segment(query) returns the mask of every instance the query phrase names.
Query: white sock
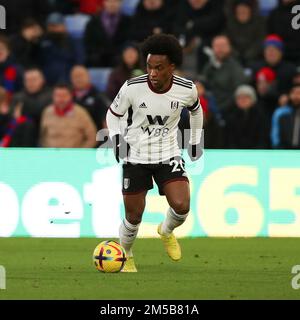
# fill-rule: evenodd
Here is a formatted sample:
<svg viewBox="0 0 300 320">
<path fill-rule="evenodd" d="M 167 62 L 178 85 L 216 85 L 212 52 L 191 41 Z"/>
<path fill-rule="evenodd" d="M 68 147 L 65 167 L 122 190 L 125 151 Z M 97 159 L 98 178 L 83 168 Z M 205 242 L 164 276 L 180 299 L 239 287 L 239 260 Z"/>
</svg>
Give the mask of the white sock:
<svg viewBox="0 0 300 320">
<path fill-rule="evenodd" d="M 137 235 L 140 224 L 136 225 L 134 225 L 130 224 L 125 217 L 121 224 L 119 230 L 120 243 L 123 247 L 125 250 L 128 257 L 132 257 L 133 256 L 132 249 L 133 244 Z"/>
<path fill-rule="evenodd" d="M 188 213 L 184 215 L 180 215 L 175 212 L 171 207 L 169 207 L 166 217 L 162 224 L 161 229 L 162 234 L 167 236 L 171 234 L 173 230 L 184 223 L 188 215 Z"/>
</svg>

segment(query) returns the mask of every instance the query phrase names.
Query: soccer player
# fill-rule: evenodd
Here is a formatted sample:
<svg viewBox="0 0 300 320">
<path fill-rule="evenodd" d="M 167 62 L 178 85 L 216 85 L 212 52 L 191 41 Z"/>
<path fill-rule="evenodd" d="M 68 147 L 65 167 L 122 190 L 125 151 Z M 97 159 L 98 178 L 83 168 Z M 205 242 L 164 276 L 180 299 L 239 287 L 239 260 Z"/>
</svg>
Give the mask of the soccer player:
<svg viewBox="0 0 300 320">
<path fill-rule="evenodd" d="M 189 140 L 188 153 L 192 161 L 196 161 L 201 157 L 202 151 L 200 143 L 203 120 L 202 109 L 198 97 L 196 88 L 192 81 L 174 75 L 175 68 L 181 64 L 183 56 L 182 49 L 176 38 L 171 35 L 162 34 L 149 36 L 142 45 L 142 52 L 146 60 L 147 68 L 147 74 L 132 79 L 125 82 L 107 112 L 107 123 L 110 136 L 113 142 L 114 150 L 117 161 L 123 158 L 123 186 L 122 191 L 126 215 L 119 229 L 120 243 L 126 249 L 127 259 L 123 272 L 137 272 L 133 257 L 132 247 L 138 232 L 145 206 L 145 199 L 148 190 L 153 188 L 153 178 L 158 186 L 160 195 L 165 195 L 170 206 L 165 219 L 158 227 L 158 232 L 171 259 L 178 261 L 181 257 L 181 248 L 173 233 L 174 229 L 183 224 L 187 217 L 190 205 L 190 194 L 188 180 L 177 139 L 178 124 L 182 109 L 187 108 L 190 112 L 190 120 L 191 132 Z"/>
</svg>

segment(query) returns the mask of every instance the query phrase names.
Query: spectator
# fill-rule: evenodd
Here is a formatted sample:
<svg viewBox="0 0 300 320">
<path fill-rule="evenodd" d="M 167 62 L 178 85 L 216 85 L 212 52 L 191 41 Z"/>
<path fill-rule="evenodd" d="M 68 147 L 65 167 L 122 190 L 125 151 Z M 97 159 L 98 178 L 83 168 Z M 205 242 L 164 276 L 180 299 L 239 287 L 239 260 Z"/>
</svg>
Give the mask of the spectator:
<svg viewBox="0 0 300 320">
<path fill-rule="evenodd" d="M 43 31 L 41 27 L 38 22 L 32 19 L 27 19 L 23 24 L 20 32 L 12 37 L 11 42 L 12 52 L 17 62 L 25 68 L 31 67 L 37 63 L 39 57 L 38 56 L 40 41 Z"/>
<path fill-rule="evenodd" d="M 256 11 L 252 0 L 235 0 L 233 8 L 233 15 L 228 16 L 226 32 L 233 46 L 233 49 L 237 52 L 240 62 L 244 65 L 248 65 L 249 61 L 257 60 L 262 52 L 261 44 L 262 44 L 265 34 L 265 24 L 263 19 L 258 15 Z"/>
<path fill-rule="evenodd" d="M 102 94 L 98 92 L 96 88 L 92 85 L 88 71 L 84 66 L 76 65 L 78 66 L 74 66 L 71 72 L 71 81 L 73 89 L 74 102 L 86 109 L 93 120 L 98 130 L 106 127 L 106 121 L 105 121 L 107 109 L 110 105 L 110 101 Z"/>
<path fill-rule="evenodd" d="M 233 104 L 233 95 L 237 87 L 245 82 L 246 80 L 243 69 L 238 61 L 233 56 L 230 42 L 227 36 L 221 35 L 214 38 L 212 44 L 213 54 L 210 61 L 206 65 L 203 72 L 205 80 L 216 100 L 217 105 L 221 113 L 224 115 Z"/>
<path fill-rule="evenodd" d="M 224 138 L 223 140 L 224 132 L 224 124 L 218 109 L 216 105 L 214 96 L 207 90 L 205 82 L 197 78 L 194 82 L 196 86 L 203 111 L 204 144 L 205 148 L 224 148 Z"/>
<path fill-rule="evenodd" d="M 72 90 L 66 85 L 55 85 L 53 93 L 53 104 L 48 106 L 44 111 L 42 115 L 40 137 L 40 142 L 42 147 L 65 148 L 93 148 L 96 144 L 96 128 L 91 118 L 86 110 L 72 101 Z"/>
<path fill-rule="evenodd" d="M 277 87 L 276 74 L 272 69 L 268 67 L 264 67 L 257 72 L 256 77 L 256 88 L 258 96 L 258 103 L 265 113 L 267 117 L 269 124 L 273 113 L 278 104 L 279 97 L 277 93 Z"/>
<path fill-rule="evenodd" d="M 293 85 L 297 85 L 299 84 L 300 86 L 300 66 L 298 66 L 296 70 L 296 72 L 293 78 Z"/>
<path fill-rule="evenodd" d="M 268 145 L 268 129 L 266 125 L 264 113 L 257 105 L 257 98 L 254 89 L 248 85 L 243 85 L 238 87 L 235 93 L 235 107 L 228 116 L 226 129 L 227 143 L 227 148 L 246 149 L 257 149 L 266 148 Z"/>
<path fill-rule="evenodd" d="M 130 18 L 121 13 L 121 0 L 104 0 L 104 7 L 100 14 L 93 17 L 87 24 L 84 36 L 85 48 L 86 48 L 87 64 L 90 67 L 112 67 L 116 65 L 117 58 L 121 51 L 122 47 L 128 38 L 130 27 Z"/>
<path fill-rule="evenodd" d="M 271 68 L 275 72 L 276 76 L 277 83 L 278 95 L 279 96 L 288 92 L 292 85 L 292 79 L 295 74 L 296 70 L 295 66 L 289 62 L 287 62 L 283 59 L 283 55 L 284 45 L 282 40 L 279 36 L 275 35 L 268 35 L 265 39 L 263 44 L 264 48 L 264 59 L 256 62 L 252 66 L 253 74 L 254 78 L 256 74 L 261 68 L 266 67 Z"/>
<path fill-rule="evenodd" d="M 77 5 L 78 0 L 42 0 L 44 1 L 42 2 L 47 4 L 49 13 L 58 12 L 64 15 L 71 14 L 72 14 L 77 11 L 78 3 Z M 84 0 L 87 2 L 88 2 L 88 0 Z"/>
<path fill-rule="evenodd" d="M 142 75 L 144 72 L 142 66 L 141 58 L 139 50 L 137 46 L 133 44 L 127 44 L 123 50 L 120 64 L 112 71 L 109 77 L 107 88 L 107 94 L 110 99 L 113 100 L 119 91 L 119 90 L 126 80 L 136 76 Z"/>
<path fill-rule="evenodd" d="M 49 11 L 48 1 L 42 0 L 1 0 L 1 4 L 6 10 L 6 24 L 5 35 L 12 35 L 18 33 L 24 21 L 28 19 L 34 17 L 41 25 L 44 21 Z"/>
<path fill-rule="evenodd" d="M 0 147 L 31 147 L 35 146 L 34 139 L 36 132 L 34 124 L 25 116 L 21 115 L 21 111 L 22 105 L 18 105 L 18 106 L 12 116 L 10 112 L 9 101 L 9 97 L 6 91 L 3 87 L 0 87 Z"/>
<path fill-rule="evenodd" d="M 194 69 L 201 72 L 207 59 L 206 55 L 203 52 L 204 47 L 211 45 L 211 39 L 222 31 L 225 22 L 225 18 L 223 10 L 223 0 L 183 0 L 179 5 L 174 18 L 173 19 L 173 31 L 180 41 L 184 49 L 184 55 L 185 57 L 183 67 L 192 74 Z"/>
<path fill-rule="evenodd" d="M 68 81 L 71 68 L 76 62 L 74 55 L 74 46 L 72 40 L 67 33 L 66 28 L 64 22 L 64 17 L 59 13 L 53 13 L 49 15 L 47 22 L 47 31 L 45 35 L 41 41 L 40 58 L 40 64 L 49 85 L 54 85 L 58 82 L 64 81 L 62 82 Z"/>
<path fill-rule="evenodd" d="M 20 67 L 14 61 L 10 51 L 8 39 L 4 36 L 0 36 L 0 86 L 3 86 L 8 93 L 10 97 L 14 94 L 13 93 L 21 89 L 22 85 L 22 72 Z"/>
<path fill-rule="evenodd" d="M 292 12 L 292 7 L 296 5 L 300 5 L 300 0 L 280 0 L 280 5 L 271 12 L 267 21 L 268 27 L 268 32 L 272 34 L 276 34 L 280 36 L 283 40 L 285 44 L 285 59 L 291 62 L 296 64 L 300 64 L 300 51 L 299 30 L 295 30 L 292 26 L 292 20 L 294 16 Z"/>
<path fill-rule="evenodd" d="M 271 136 L 272 144 L 273 148 L 290 149 L 300 149 L 300 84 L 293 86 L 289 94 L 289 105 L 276 109 L 273 115 L 272 122 L 272 127 Z"/>
<path fill-rule="evenodd" d="M 45 107 L 49 105 L 52 99 L 52 93 L 50 89 L 46 85 L 44 76 L 41 70 L 37 68 L 33 67 L 34 68 L 27 69 L 24 73 L 24 88 L 22 91 L 15 94 L 12 101 L 12 109 L 14 110 L 20 105 L 22 105 L 22 114 L 32 120 L 37 130 L 35 137 L 34 137 L 36 146 L 38 142 L 38 134 L 40 125 L 41 115 Z"/>
<path fill-rule="evenodd" d="M 97 14 L 102 10 L 103 6 L 103 0 L 76 0 L 77 3 L 78 1 L 79 7 L 79 11 L 84 14 L 87 14 L 92 15 Z"/>
<path fill-rule="evenodd" d="M 150 35 L 160 33 L 167 33 L 171 32 L 171 25 L 170 8 L 167 8 L 164 3 L 164 0 L 142 0 L 138 6 L 135 14 L 132 21 L 132 27 L 131 36 L 132 40 L 136 41 L 141 42 Z"/>
</svg>

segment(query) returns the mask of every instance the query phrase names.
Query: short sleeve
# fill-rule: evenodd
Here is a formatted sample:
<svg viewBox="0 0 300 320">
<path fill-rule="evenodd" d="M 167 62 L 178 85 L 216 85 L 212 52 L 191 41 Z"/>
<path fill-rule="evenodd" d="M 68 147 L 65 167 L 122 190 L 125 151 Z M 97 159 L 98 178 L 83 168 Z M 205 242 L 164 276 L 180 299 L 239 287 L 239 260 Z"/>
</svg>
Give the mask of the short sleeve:
<svg viewBox="0 0 300 320">
<path fill-rule="evenodd" d="M 126 81 L 121 88 L 109 108 L 113 115 L 117 116 L 118 117 L 122 117 L 127 111 L 131 105 L 130 101 L 128 85 L 127 86 L 127 81 Z"/>
<path fill-rule="evenodd" d="M 186 106 L 187 108 L 190 112 L 198 110 L 200 106 L 200 103 L 197 89 L 195 85 L 193 83 L 192 88 L 192 90 L 190 95 L 188 99 L 187 100 Z"/>
</svg>

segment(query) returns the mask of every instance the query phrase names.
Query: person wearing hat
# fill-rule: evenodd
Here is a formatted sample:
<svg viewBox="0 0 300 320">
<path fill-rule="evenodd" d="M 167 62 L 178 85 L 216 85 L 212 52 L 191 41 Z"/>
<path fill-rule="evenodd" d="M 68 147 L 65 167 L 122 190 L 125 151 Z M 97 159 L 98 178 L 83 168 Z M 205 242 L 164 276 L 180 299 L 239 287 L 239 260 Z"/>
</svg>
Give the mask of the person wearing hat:
<svg viewBox="0 0 300 320">
<path fill-rule="evenodd" d="M 300 0 L 279 0 L 279 4 L 270 14 L 267 20 L 267 25 L 269 33 L 273 34 L 277 34 L 284 40 L 285 46 L 285 59 L 295 64 L 300 64 L 300 37 L 299 30 L 294 29 L 292 25 L 292 21 L 296 15 L 292 12 L 292 8 L 300 4 Z"/>
<path fill-rule="evenodd" d="M 263 149 L 268 147 L 268 134 L 269 130 L 264 112 L 257 105 L 257 97 L 254 88 L 248 85 L 240 85 L 235 92 L 235 104 L 232 110 L 229 114 L 226 123 L 226 132 L 225 130 L 227 148 L 240 149 Z"/>
<path fill-rule="evenodd" d="M 292 80 L 294 75 L 296 71 L 296 67 L 291 63 L 284 59 L 284 43 L 281 37 L 276 34 L 271 34 L 265 37 L 263 44 L 263 59 L 254 63 L 251 67 L 253 72 L 253 79 L 255 82 L 255 76 L 260 69 L 264 67 L 270 68 L 275 72 L 278 83 L 277 89 L 278 96 L 288 93 L 292 85 Z"/>
<path fill-rule="evenodd" d="M 277 76 L 275 72 L 269 67 L 262 67 L 256 74 L 255 81 L 255 85 L 257 93 L 258 99 L 258 103 L 265 112 L 269 123 L 270 123 L 272 115 L 278 104 L 278 100 L 279 98 L 277 88 Z"/>
<path fill-rule="evenodd" d="M 48 85 L 54 85 L 59 82 L 67 82 L 69 79 L 69 74 L 72 67 L 76 62 L 76 58 L 74 54 L 74 44 L 67 32 L 64 21 L 64 16 L 58 12 L 54 12 L 49 15 L 46 22 L 46 33 L 40 43 L 40 52 L 39 56 L 40 60 L 39 63 L 45 75 Z"/>
</svg>

